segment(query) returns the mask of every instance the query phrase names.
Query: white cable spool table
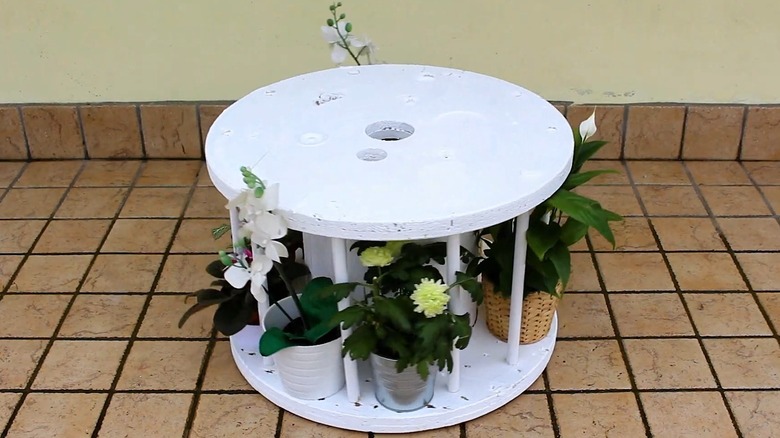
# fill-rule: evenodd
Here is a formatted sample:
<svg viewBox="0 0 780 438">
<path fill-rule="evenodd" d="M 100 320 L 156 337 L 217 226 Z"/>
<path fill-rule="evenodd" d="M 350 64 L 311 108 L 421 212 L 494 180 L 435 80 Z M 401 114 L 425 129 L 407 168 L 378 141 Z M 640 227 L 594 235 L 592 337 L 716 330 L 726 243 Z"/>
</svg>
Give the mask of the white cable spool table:
<svg viewBox="0 0 780 438">
<path fill-rule="evenodd" d="M 219 116 L 207 134 L 205 154 L 209 173 L 216 188 L 229 200 L 245 188 L 239 168 L 246 165 L 263 180 L 280 185 L 279 210 L 292 229 L 304 232 L 306 261 L 314 275 L 329 275 L 336 283 L 363 277 L 347 246 L 353 240 L 443 240 L 447 242 L 446 280 L 453 281 L 455 271 L 461 268 L 458 255 L 461 244 L 477 230 L 518 216 L 515 265 L 509 342 L 501 342 L 489 333 L 478 317 L 468 349 L 454 352 L 456 366 L 452 373 L 440 372 L 433 401 L 426 408 L 401 414 L 384 408 L 375 400 L 367 366 L 345 358 L 346 387 L 333 396 L 319 400 L 300 400 L 285 394 L 271 361 L 258 355 L 259 326 L 250 326 L 230 338 L 232 353 L 240 372 L 257 391 L 281 408 L 315 422 L 346 429 L 388 433 L 426 430 L 457 424 L 487 414 L 517 397 L 539 377 L 552 356 L 557 330 L 557 319 L 545 339 L 531 345 L 519 345 L 527 225 L 530 211 L 556 191 L 569 173 L 573 152 L 573 137 L 567 121 L 550 103 L 524 88 L 492 77 L 454 69 L 411 65 L 377 65 L 338 68 L 301 75 L 258 89 L 231 105 Z M 451 305 L 455 312 L 474 311 L 466 292 L 454 290 Z M 235 211 L 230 213 L 233 227 L 237 224 Z"/>
</svg>

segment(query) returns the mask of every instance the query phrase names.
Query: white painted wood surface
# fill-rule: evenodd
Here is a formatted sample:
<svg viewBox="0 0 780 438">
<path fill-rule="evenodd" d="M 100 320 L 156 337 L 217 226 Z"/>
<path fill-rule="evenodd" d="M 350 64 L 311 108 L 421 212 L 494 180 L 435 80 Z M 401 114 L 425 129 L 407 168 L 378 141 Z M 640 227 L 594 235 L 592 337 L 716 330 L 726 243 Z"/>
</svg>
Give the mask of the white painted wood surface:
<svg viewBox="0 0 780 438">
<path fill-rule="evenodd" d="M 480 74 L 439 67 L 404 65 L 375 65 L 331 69 L 298 76 L 257 90 L 234 103 L 217 118 L 206 139 L 206 156 L 209 173 L 217 189 L 227 198 L 232 198 L 244 187 L 239 167 L 247 165 L 261 178 L 281 185 L 279 207 L 292 229 L 323 236 L 351 239 L 394 240 L 447 236 L 488 226 L 525 213 L 554 192 L 561 185 L 570 167 L 573 148 L 572 132 L 564 117 L 541 97 L 516 85 Z M 400 141 L 383 141 L 370 137 L 365 130 L 378 122 L 391 128 L 400 122 L 410 125 L 415 132 Z M 385 157 L 378 161 L 364 161 L 360 155 L 370 158 Z"/>
</svg>

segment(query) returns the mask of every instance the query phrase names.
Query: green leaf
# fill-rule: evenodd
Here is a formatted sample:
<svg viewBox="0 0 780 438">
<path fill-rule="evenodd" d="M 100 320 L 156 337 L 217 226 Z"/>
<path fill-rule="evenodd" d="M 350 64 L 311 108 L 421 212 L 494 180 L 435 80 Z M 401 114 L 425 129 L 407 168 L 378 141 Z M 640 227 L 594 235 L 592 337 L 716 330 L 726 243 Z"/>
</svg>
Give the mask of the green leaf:
<svg viewBox="0 0 780 438">
<path fill-rule="evenodd" d="M 307 320 L 307 326 L 312 326 L 324 321 L 330 321 L 333 316 L 337 313 L 337 298 L 333 295 L 321 294 L 322 290 L 331 286 L 333 281 L 326 277 L 317 277 L 308 282 L 302 291 L 300 298 L 301 311 Z"/>
<path fill-rule="evenodd" d="M 220 304 L 214 315 L 214 325 L 220 332 L 226 336 L 231 336 L 244 328 L 248 323 L 252 315 L 253 309 L 245 303 L 246 298 L 241 295 L 237 295 L 230 299 Z"/>
<path fill-rule="evenodd" d="M 417 327 L 421 343 L 421 347 L 427 350 L 433 349 L 436 343 L 447 328 L 448 324 L 448 315 L 439 315 L 439 316 L 426 320 Z"/>
<path fill-rule="evenodd" d="M 559 241 L 561 232 L 560 226 L 556 222 L 552 221 L 548 224 L 541 221 L 535 221 L 529 225 L 529 229 L 526 235 L 528 246 L 537 256 L 538 258 L 543 259 L 547 251 L 555 245 Z"/>
<path fill-rule="evenodd" d="M 614 170 L 604 169 L 606 170 L 595 170 L 578 173 L 570 174 L 563 184 L 563 189 L 570 190 L 584 184 L 589 181 L 593 178 L 603 174 L 620 173 Z"/>
<path fill-rule="evenodd" d="M 571 271 L 571 256 L 567 245 L 561 242 L 549 251 L 549 259 L 553 264 L 560 280 L 564 287 L 567 285 Z"/>
<path fill-rule="evenodd" d="M 343 349 L 343 354 L 349 353 L 350 357 L 354 359 L 367 359 L 369 356 L 376 348 L 378 340 L 373 330 L 367 325 L 360 325 L 350 336 L 345 339 Z"/>
<path fill-rule="evenodd" d="M 259 342 L 259 350 L 261 355 L 265 357 L 270 356 L 283 349 L 296 345 L 290 338 L 288 334 L 284 332 L 281 328 L 275 327 L 270 327 L 262 335 Z"/>
<path fill-rule="evenodd" d="M 374 298 L 373 306 L 375 311 L 378 316 L 385 318 L 394 326 L 403 331 L 407 332 L 411 332 L 412 328 L 409 316 L 411 310 L 408 306 L 404 306 L 404 301 L 412 302 L 409 300 L 403 300 L 401 297 L 390 299 L 379 296 Z"/>
<path fill-rule="evenodd" d="M 225 234 L 230 231 L 230 225 L 226 224 L 223 224 L 219 226 L 214 228 L 213 228 L 211 232 L 214 239 L 216 240 L 220 238 Z"/>
<path fill-rule="evenodd" d="M 206 268 L 206 272 L 213 277 L 220 279 L 224 279 L 224 273 L 225 265 L 218 259 L 213 261 L 208 264 Z"/>
<path fill-rule="evenodd" d="M 338 324 L 330 320 L 326 320 L 319 323 L 313 326 L 307 330 L 304 334 L 304 338 L 310 342 L 316 345 L 321 338 L 334 330 Z"/>
<path fill-rule="evenodd" d="M 561 228 L 560 241 L 570 246 L 584 238 L 588 231 L 588 225 L 569 217 Z"/>
<path fill-rule="evenodd" d="M 481 283 L 472 276 L 461 272 L 456 272 L 456 283 L 469 293 L 473 301 L 478 304 L 481 304 L 483 300 L 483 291 Z"/>
<path fill-rule="evenodd" d="M 324 287 L 318 290 L 316 294 L 312 296 L 320 299 L 327 299 L 331 296 L 337 302 L 349 297 L 356 287 L 361 286 L 361 283 L 355 282 L 351 282 L 347 283 L 339 283 Z"/>
<path fill-rule="evenodd" d="M 578 173 L 584 163 L 589 159 L 605 145 L 608 143 L 605 141 L 587 141 L 575 148 L 571 173 Z"/>
<path fill-rule="evenodd" d="M 355 305 L 346 308 L 343 310 L 338 312 L 333 318 L 334 323 L 342 323 L 344 328 L 349 328 L 362 323 L 365 319 L 367 311 L 364 307 Z"/>
<path fill-rule="evenodd" d="M 428 363 L 423 361 L 424 362 L 419 362 L 416 367 L 416 369 L 418 373 L 423 380 L 427 380 L 429 373 L 429 365 Z"/>
<path fill-rule="evenodd" d="M 596 201 L 566 190 L 560 189 L 550 198 L 546 202 L 574 219 L 594 228 L 607 239 L 610 243 L 615 244 L 614 236 L 608 224 L 606 211 Z"/>
</svg>

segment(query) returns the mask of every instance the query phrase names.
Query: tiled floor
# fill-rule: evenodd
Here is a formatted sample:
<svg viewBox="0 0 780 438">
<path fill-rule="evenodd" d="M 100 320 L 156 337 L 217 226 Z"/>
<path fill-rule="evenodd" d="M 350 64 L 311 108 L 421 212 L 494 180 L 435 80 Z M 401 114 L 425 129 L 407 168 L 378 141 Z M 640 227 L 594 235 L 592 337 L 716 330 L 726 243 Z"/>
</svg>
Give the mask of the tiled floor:
<svg viewBox="0 0 780 438">
<path fill-rule="evenodd" d="M 355 437 L 364 435 L 320 426 L 276 408 L 248 387 L 233 365 L 226 340 L 211 331 L 210 311 L 199 314 L 180 330 L 175 324 L 186 305 L 183 296 L 210 281 L 202 268 L 227 241 L 213 242 L 208 231 L 226 217 L 223 198 L 212 188 L 200 161 L 90 161 L 70 162 L 0 163 L 0 430 L 12 437 L 151 436 Z M 780 223 L 780 163 L 694 162 L 592 162 L 591 167 L 613 167 L 623 170 L 581 190 L 602 200 L 604 205 L 627 216 L 617 227 L 617 250 L 595 237 L 577 247 L 571 289 L 560 308 L 560 338 L 547 372 L 528 392 L 496 412 L 463 425 L 415 435 L 421 437 L 684 437 L 780 437 Z"/>
</svg>

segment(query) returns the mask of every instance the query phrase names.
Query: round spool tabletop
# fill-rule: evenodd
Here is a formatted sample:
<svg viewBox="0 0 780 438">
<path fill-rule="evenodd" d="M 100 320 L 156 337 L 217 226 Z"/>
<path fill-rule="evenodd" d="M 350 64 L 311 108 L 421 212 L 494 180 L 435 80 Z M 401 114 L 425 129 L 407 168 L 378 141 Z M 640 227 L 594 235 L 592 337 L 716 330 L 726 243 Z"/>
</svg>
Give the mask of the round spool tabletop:
<svg viewBox="0 0 780 438">
<path fill-rule="evenodd" d="M 402 240 L 439 238 L 477 230 L 525 214 L 556 191 L 570 171 L 573 148 L 572 132 L 565 118 L 545 100 L 522 87 L 485 75 L 439 67 L 403 65 L 375 65 L 332 69 L 298 76 L 258 89 L 227 108 L 212 125 L 206 140 L 206 164 L 215 187 L 229 200 L 245 188 L 239 168 L 248 165 L 260 178 L 280 185 L 279 210 L 291 228 L 317 237 L 358 240 Z M 442 427 L 467 421 L 497 409 L 522 393 L 540 376 L 551 356 L 557 331 L 557 319 L 546 337 L 535 344 L 519 346 L 519 363 L 510 366 L 506 361 L 507 344 L 490 335 L 480 318 L 474 328 L 472 342 L 462 353 L 459 392 L 448 392 L 446 372 L 439 375 L 436 392 L 428 408 L 401 414 L 386 410 L 375 402 L 364 364 L 359 368 L 360 400 L 351 402 L 344 390 L 324 400 L 300 400 L 285 394 L 272 365 L 265 364 L 257 351 L 258 327 L 249 327 L 231 338 L 231 349 L 238 368 L 253 387 L 279 407 L 316 422 L 347 429 L 378 432 L 408 432 Z"/>
</svg>

